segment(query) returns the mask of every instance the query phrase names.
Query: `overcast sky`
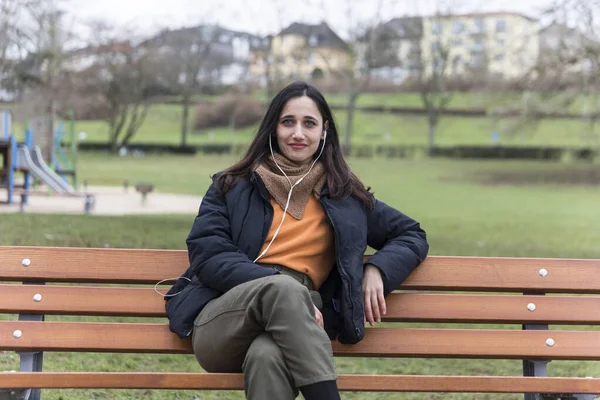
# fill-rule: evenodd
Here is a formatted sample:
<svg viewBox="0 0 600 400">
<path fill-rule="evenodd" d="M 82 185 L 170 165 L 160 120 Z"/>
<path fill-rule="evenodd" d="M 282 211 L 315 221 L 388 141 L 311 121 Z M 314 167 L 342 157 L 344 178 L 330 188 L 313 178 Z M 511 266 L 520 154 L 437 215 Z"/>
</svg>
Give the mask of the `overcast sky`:
<svg viewBox="0 0 600 400">
<path fill-rule="evenodd" d="M 104 19 L 118 25 L 129 27 L 141 33 L 148 33 L 163 27 L 173 28 L 194 25 L 204 21 L 215 22 L 232 29 L 262 35 L 274 33 L 293 22 L 319 23 L 324 20 L 341 35 L 345 37 L 349 27 L 346 9 L 347 0 L 279 0 L 282 5 L 277 9 L 273 6 L 274 0 L 106 0 L 93 2 L 89 0 L 66 0 L 70 15 L 78 20 L 95 19 Z M 512 11 L 524 13 L 533 17 L 538 16 L 540 10 L 552 0 L 352 0 L 353 8 L 352 21 L 368 18 L 376 18 L 377 3 L 385 3 L 382 19 L 386 20 L 396 16 L 433 14 L 440 5 L 443 11 L 463 12 L 484 11 Z"/>
</svg>

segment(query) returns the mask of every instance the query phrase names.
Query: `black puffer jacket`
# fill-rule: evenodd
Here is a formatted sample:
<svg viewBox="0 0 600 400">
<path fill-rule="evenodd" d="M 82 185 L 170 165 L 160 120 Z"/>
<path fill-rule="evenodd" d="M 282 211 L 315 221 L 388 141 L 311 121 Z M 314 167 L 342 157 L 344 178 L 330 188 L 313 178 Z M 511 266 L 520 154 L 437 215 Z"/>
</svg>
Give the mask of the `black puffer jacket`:
<svg viewBox="0 0 600 400">
<path fill-rule="evenodd" d="M 267 189 L 258 174 L 254 173 L 249 179 L 241 180 L 223 196 L 219 195 L 216 186 L 212 184 L 203 199 L 199 211 L 187 240 L 190 266 L 183 276 L 191 280 L 179 279 L 168 294 L 181 293 L 176 296 L 167 298 L 166 309 L 172 331 L 183 338 L 191 334 L 194 319 L 208 302 L 237 285 L 248 281 L 278 273 L 253 263 L 265 241 L 273 219 L 273 210 Z M 425 233 L 416 221 L 380 201 L 376 201 L 374 209 L 369 210 L 356 198 L 331 199 L 325 187 L 320 200 L 334 232 L 337 266 L 319 290 L 324 302 L 323 316 L 328 334 L 343 343 L 356 343 L 364 337 L 362 286 L 363 270 L 363 256 L 368 245 L 377 250 L 368 262 L 379 268 L 382 274 L 385 296 L 397 288 L 426 257 L 428 249 Z"/>
</svg>

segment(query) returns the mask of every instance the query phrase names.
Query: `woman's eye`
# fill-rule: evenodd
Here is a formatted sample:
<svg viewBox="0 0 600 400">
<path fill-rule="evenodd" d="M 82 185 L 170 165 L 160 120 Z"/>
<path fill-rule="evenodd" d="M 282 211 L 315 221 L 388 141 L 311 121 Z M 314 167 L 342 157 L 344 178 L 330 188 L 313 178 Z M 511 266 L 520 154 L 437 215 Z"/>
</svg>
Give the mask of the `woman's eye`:
<svg viewBox="0 0 600 400">
<path fill-rule="evenodd" d="M 288 119 L 285 120 L 284 121 L 283 119 L 282 124 L 286 125 L 290 125 L 293 124 L 293 121 Z"/>
<path fill-rule="evenodd" d="M 316 126 L 316 124 L 312 121 L 306 121 L 305 124 L 310 127 Z"/>
</svg>

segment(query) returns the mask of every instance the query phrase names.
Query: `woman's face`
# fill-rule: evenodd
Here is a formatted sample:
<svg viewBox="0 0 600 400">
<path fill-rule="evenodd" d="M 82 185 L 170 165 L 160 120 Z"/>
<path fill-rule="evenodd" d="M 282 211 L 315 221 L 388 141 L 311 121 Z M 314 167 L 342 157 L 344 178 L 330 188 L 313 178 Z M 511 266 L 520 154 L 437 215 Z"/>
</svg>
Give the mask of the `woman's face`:
<svg viewBox="0 0 600 400">
<path fill-rule="evenodd" d="M 323 137 L 323 118 L 319 111 L 315 102 L 308 96 L 302 96 L 290 99 L 285 105 L 280 116 L 277 126 L 276 132 L 279 149 L 283 156 L 295 163 L 300 164 L 306 164 L 311 162 L 313 156 L 319 149 L 320 142 Z"/>
</svg>

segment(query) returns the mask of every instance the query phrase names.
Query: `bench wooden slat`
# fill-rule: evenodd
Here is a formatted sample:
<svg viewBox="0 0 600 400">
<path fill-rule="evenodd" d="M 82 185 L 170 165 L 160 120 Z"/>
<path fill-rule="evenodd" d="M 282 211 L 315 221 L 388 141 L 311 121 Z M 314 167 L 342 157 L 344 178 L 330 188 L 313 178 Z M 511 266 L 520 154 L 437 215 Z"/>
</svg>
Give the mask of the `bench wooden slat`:
<svg viewBox="0 0 600 400">
<path fill-rule="evenodd" d="M 563 393 L 596 394 L 600 392 L 600 379 L 578 378 L 502 377 L 431 376 L 423 375 L 355 375 L 339 374 L 338 385 L 341 391 L 370 391 L 374 392 L 395 391 L 413 392 L 520 393 Z M 0 373 L 0 387 L 15 389 L 40 388 L 57 388 L 80 389 L 87 388 L 146 389 L 243 390 L 242 374 L 172 373 L 67 373 L 53 372 L 31 373 Z"/>
<path fill-rule="evenodd" d="M 511 295 L 435 294 L 403 293 L 392 293 L 387 300 L 387 315 L 382 319 L 387 322 L 412 322 L 519 323 L 589 324 L 600 323 L 600 297 L 584 296 L 533 296 Z M 165 317 L 164 300 L 151 288 L 107 287 L 36 285 L 20 285 L 0 284 L 0 313 L 37 313 L 41 314 L 119 316 L 144 317 Z M 35 294 L 41 294 L 43 299 L 39 302 L 32 301 Z M 536 305 L 535 311 L 529 311 L 526 306 L 531 303 Z"/>
<path fill-rule="evenodd" d="M 188 257 L 186 251 L 172 250 L 101 249 L 85 248 L 55 248 L 22 246 L 24 247 L 0 247 L 0 280 L 63 282 L 131 283 L 155 283 L 166 278 L 179 276 L 188 266 Z M 21 264 L 24 259 L 30 259 L 31 263 L 27 268 Z"/>
<path fill-rule="evenodd" d="M 439 357 L 517 359 L 576 360 L 592 360 L 600 358 L 600 331 L 533 331 L 509 330 L 379 328 L 370 330 L 360 345 L 345 345 L 333 342 L 334 353 L 339 356 L 412 357 Z M 0 321 L 0 350 L 31 351 L 41 350 L 57 351 L 116 352 L 147 353 L 191 353 L 190 340 L 181 340 L 169 331 L 167 324 L 100 323 Z M 556 343 L 551 347 L 545 343 L 550 337 Z M 19 330 L 22 334 L 20 338 L 13 337 L 13 332 Z"/>
<path fill-rule="evenodd" d="M 164 299 L 151 288 L 110 287 L 36 285 L 28 285 L 0 284 L 0 313 L 11 313 L 61 315 L 119 316 L 138 317 L 166 317 Z M 41 294 L 43 299 L 39 302 L 34 302 L 33 297 L 37 294 Z"/>
<path fill-rule="evenodd" d="M 461 290 L 494 291 L 501 290 L 588 293 L 600 293 L 600 260 L 575 260 L 479 257 L 440 257 L 430 256 L 401 286 L 405 289 L 430 290 Z M 188 266 L 187 252 L 182 250 L 151 250 L 26 247 L 0 247 L 0 280 L 42 280 L 52 282 L 154 283 L 166 278 L 178 277 Z M 32 261 L 30 267 L 23 267 L 21 261 L 26 258 Z M 546 277 L 539 274 L 540 269 L 548 270 Z"/>
<path fill-rule="evenodd" d="M 600 293 L 600 260 L 512 258 L 476 257 L 429 257 L 424 263 L 412 273 L 402 286 L 403 289 L 427 290 L 461 290 L 537 292 L 536 291 L 551 293 L 563 292 L 568 293 Z M 547 274 L 541 275 L 540 270 L 545 270 Z"/>
<path fill-rule="evenodd" d="M 600 323 L 600 296 L 566 296 L 504 295 L 450 294 L 392 293 L 386 300 L 387 314 L 383 320 L 391 322 L 435 322 L 476 323 L 559 324 L 574 325 L 596 324 Z M 536 307 L 532 312 L 527 307 L 532 304 Z"/>
</svg>

